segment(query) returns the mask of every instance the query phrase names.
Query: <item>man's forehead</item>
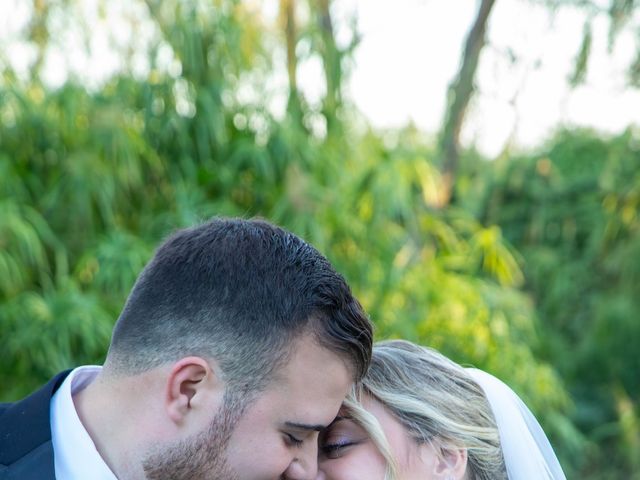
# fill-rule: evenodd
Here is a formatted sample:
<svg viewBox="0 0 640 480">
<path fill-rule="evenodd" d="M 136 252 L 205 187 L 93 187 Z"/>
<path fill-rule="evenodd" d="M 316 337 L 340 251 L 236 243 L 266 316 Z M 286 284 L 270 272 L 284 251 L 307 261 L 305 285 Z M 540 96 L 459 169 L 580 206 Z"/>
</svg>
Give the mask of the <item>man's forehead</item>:
<svg viewBox="0 0 640 480">
<path fill-rule="evenodd" d="M 313 337 L 298 339 L 296 347 L 288 358 L 287 363 L 277 370 L 257 401 L 264 414 L 268 415 L 281 427 L 304 431 L 320 431 L 333 421 L 353 381 L 351 373 L 339 355 L 326 349 L 318 344 Z"/>
<path fill-rule="evenodd" d="M 304 335 L 296 340 L 284 364 L 274 372 L 274 382 L 310 382 L 318 386 L 316 380 L 328 381 L 333 377 L 346 375 L 353 383 L 353 365 L 346 361 L 344 356 L 323 346 L 312 335 Z"/>
</svg>

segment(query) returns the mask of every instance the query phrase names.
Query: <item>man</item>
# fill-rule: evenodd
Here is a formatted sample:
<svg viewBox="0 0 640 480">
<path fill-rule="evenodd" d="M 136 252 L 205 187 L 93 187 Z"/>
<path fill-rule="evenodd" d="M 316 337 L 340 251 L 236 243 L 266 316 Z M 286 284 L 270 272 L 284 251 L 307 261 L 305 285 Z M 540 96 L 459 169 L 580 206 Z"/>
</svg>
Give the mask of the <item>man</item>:
<svg viewBox="0 0 640 480">
<path fill-rule="evenodd" d="M 104 367 L 82 367 L 60 374 L 39 391 L 19 403 L 3 406 L 0 412 L 0 479 L 213 479 L 226 480 L 311 479 L 316 475 L 317 432 L 332 421 L 353 381 L 364 375 L 371 356 L 372 327 L 344 280 L 314 248 L 292 234 L 261 220 L 215 219 L 205 224 L 177 232 L 161 245 L 136 282 L 116 324 Z"/>
</svg>

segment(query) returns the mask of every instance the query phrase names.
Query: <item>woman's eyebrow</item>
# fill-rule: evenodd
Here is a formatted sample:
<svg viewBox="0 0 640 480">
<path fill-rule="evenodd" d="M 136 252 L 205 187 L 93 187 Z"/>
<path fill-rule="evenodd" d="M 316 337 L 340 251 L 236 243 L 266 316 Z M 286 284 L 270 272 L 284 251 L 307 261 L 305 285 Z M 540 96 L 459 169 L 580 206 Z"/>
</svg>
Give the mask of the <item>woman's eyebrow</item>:
<svg viewBox="0 0 640 480">
<path fill-rule="evenodd" d="M 334 420 L 325 428 L 328 428 L 336 424 L 341 421 L 346 420 L 351 420 L 351 418 L 347 416 L 338 416 L 334 418 Z"/>
</svg>

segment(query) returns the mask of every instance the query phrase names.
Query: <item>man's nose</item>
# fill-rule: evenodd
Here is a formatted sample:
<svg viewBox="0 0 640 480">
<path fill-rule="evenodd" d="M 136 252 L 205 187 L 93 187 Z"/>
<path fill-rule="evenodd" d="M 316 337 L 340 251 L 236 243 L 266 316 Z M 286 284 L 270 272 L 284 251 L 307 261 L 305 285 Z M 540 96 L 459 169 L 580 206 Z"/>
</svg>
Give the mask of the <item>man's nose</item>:
<svg viewBox="0 0 640 480">
<path fill-rule="evenodd" d="M 317 442 L 304 442 L 306 443 L 293 460 L 285 473 L 285 478 L 289 480 L 314 480 L 323 478 L 322 476 L 318 477 L 318 469 L 317 454 L 318 456 Z"/>
</svg>

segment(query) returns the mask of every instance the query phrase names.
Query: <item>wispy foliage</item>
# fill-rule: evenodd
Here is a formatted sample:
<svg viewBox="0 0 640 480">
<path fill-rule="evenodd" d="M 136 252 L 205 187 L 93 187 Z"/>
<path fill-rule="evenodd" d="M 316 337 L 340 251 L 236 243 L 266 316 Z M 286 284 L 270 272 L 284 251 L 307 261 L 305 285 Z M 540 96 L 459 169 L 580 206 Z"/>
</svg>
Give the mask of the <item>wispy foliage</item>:
<svg viewBox="0 0 640 480">
<path fill-rule="evenodd" d="M 470 151 L 464 154 L 452 204 L 442 209 L 445 187 L 432 142 L 410 127 L 393 133 L 368 130 L 340 89 L 357 36 L 345 47 L 336 42 L 326 17 L 332 13 L 327 2 L 305 4 L 310 15 L 298 17 L 299 37 L 307 56 L 321 59 L 328 88 L 322 101 L 313 106 L 300 94 L 298 109 L 276 116 L 270 104 L 278 95 L 269 86 L 271 64 L 285 61 L 285 36 L 245 2 L 222 0 L 211 1 L 147 1 L 139 5 L 157 38 L 146 54 L 148 69 L 141 73 L 128 64 L 100 86 L 69 81 L 57 89 L 48 88 L 37 74 L 25 80 L 7 70 L 0 81 L 0 379 L 4 401 L 27 393 L 60 369 L 102 361 L 113 324 L 136 277 L 158 242 L 171 231 L 216 215 L 264 216 L 298 233 L 322 250 L 346 277 L 376 323 L 378 338 L 402 337 L 437 347 L 459 362 L 485 368 L 505 379 L 527 400 L 551 434 L 569 472 L 578 471 L 581 478 L 603 478 L 598 472 L 637 474 L 638 362 L 630 339 L 636 339 L 640 279 L 638 229 L 638 141 L 632 132 L 611 141 L 586 132 L 560 135 L 539 155 L 486 164 Z M 47 37 L 24 35 L 41 46 L 54 34 L 47 29 Z M 59 2 L 54 11 L 75 8 L 75 2 Z M 53 28 L 56 22 L 32 23 Z"/>
</svg>

